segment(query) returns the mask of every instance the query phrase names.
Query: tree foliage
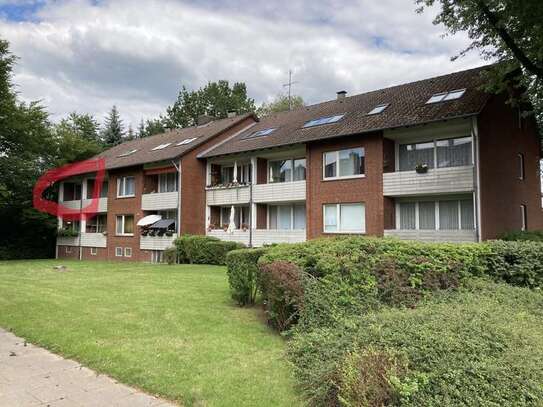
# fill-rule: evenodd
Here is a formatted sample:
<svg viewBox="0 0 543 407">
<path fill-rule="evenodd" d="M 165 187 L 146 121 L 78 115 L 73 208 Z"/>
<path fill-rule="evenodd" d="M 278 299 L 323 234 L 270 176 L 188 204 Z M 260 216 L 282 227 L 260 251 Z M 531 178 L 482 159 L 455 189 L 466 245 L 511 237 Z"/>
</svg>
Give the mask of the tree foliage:
<svg viewBox="0 0 543 407">
<path fill-rule="evenodd" d="M 190 91 L 183 86 L 174 104 L 168 107 L 163 121 L 165 128 L 182 128 L 196 125 L 199 116 L 203 115 L 207 115 L 218 118 L 226 118 L 230 111 L 234 111 L 238 114 L 255 111 L 255 107 L 254 100 L 248 97 L 245 83 L 234 83 L 232 87 L 227 80 L 221 80 L 217 82 L 210 82 L 204 87 L 194 91 Z"/>
<path fill-rule="evenodd" d="M 497 92 L 502 91 L 514 84 L 527 91 L 519 96 L 518 91 L 511 95 L 513 101 L 530 100 L 538 118 L 543 119 L 543 107 L 541 102 L 543 94 L 543 2 L 539 0 L 416 0 L 421 12 L 425 7 L 440 6 L 440 10 L 433 23 L 445 25 L 450 34 L 466 32 L 472 43 L 461 52 L 460 56 L 472 50 L 478 50 L 485 59 L 500 62 L 489 76 L 488 89 Z"/>
<path fill-rule="evenodd" d="M 125 135 L 124 123 L 120 117 L 117 107 L 114 105 L 111 110 L 108 116 L 105 120 L 102 137 L 105 145 L 109 147 L 117 145 L 123 142 L 123 138 Z"/>
<path fill-rule="evenodd" d="M 295 95 L 291 96 L 290 103 L 288 96 L 283 94 L 278 94 L 274 100 L 268 103 L 264 103 L 258 108 L 256 112 L 259 117 L 264 117 L 274 113 L 285 112 L 283 111 L 293 110 L 305 106 L 305 102 L 301 96 Z"/>
</svg>

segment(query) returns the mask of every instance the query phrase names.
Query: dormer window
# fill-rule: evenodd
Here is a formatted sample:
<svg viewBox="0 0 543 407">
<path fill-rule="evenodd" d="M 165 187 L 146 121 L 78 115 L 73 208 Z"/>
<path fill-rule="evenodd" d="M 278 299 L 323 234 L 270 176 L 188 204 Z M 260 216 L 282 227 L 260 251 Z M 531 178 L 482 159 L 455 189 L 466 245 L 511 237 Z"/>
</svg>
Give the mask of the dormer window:
<svg viewBox="0 0 543 407">
<path fill-rule="evenodd" d="M 259 130 L 252 133 L 244 137 L 246 139 L 259 137 L 264 136 L 266 136 L 270 134 L 276 130 L 276 128 L 267 128 L 265 129 Z"/>
<path fill-rule="evenodd" d="M 126 157 L 133 154 L 138 151 L 138 149 L 134 149 L 123 153 L 117 156 L 120 158 L 125 157 Z"/>
<path fill-rule="evenodd" d="M 161 144 L 153 148 L 152 151 L 160 150 L 165 148 L 169 146 L 170 145 L 172 144 L 170 143 L 163 143 L 165 144 Z"/>
<path fill-rule="evenodd" d="M 366 114 L 370 115 L 374 115 L 382 113 L 390 104 L 386 103 L 387 104 L 382 104 L 378 105 L 371 110 L 371 111 Z"/>
<path fill-rule="evenodd" d="M 426 103 L 426 104 L 430 104 L 442 102 L 446 101 L 455 100 L 461 98 L 464 94 L 466 90 L 467 89 L 458 89 L 460 90 L 455 90 L 448 92 L 444 92 L 435 94 L 430 97 Z"/>
<path fill-rule="evenodd" d="M 195 138 L 190 138 L 183 140 L 175 145 L 180 146 L 188 144 L 197 139 Z"/>
<path fill-rule="evenodd" d="M 343 118 L 345 114 L 341 114 L 339 115 L 329 116 L 323 117 L 316 119 L 311 120 L 306 122 L 303 127 L 305 128 L 312 127 L 320 125 L 329 124 L 337 122 Z"/>
</svg>

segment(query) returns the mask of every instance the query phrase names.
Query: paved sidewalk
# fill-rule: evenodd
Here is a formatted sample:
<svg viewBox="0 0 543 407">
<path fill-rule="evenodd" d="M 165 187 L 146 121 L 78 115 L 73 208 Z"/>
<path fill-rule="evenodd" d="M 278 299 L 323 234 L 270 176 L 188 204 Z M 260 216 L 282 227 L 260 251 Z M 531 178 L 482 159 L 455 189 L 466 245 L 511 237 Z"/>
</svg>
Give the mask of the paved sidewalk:
<svg viewBox="0 0 543 407">
<path fill-rule="evenodd" d="M 119 383 L 104 375 L 100 375 L 74 361 L 65 359 L 46 350 L 29 344 L 25 345 L 24 340 L 0 328 L 0 406 L 19 407 L 28 407 L 42 406 L 59 407 L 63 406 L 76 407 L 82 406 L 97 407 L 113 406 L 140 407 L 165 407 L 174 405 L 161 399 L 146 394 L 138 390 Z"/>
</svg>

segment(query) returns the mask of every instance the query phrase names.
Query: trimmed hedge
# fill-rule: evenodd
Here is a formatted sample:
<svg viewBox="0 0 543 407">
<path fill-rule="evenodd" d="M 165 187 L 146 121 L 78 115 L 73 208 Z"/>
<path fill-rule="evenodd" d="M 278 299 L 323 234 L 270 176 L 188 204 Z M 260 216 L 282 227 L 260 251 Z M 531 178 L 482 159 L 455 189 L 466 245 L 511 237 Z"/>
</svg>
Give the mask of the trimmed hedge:
<svg viewBox="0 0 543 407">
<path fill-rule="evenodd" d="M 242 243 L 226 241 L 222 241 L 216 238 L 202 235 L 182 235 L 176 239 L 174 244 L 177 249 L 178 263 L 226 265 L 226 254 L 230 251 L 245 247 Z"/>
<path fill-rule="evenodd" d="M 256 249 L 242 249 L 230 251 L 226 256 L 227 273 L 229 281 L 230 289 L 232 298 L 241 306 L 247 305 L 255 303 L 257 292 L 257 280 L 258 268 L 257 264 L 260 257 L 266 252 L 267 248 L 260 248 Z"/>
<path fill-rule="evenodd" d="M 501 240 L 510 241 L 534 241 L 543 242 L 543 230 L 537 230 L 535 231 L 515 231 L 506 233 L 500 237 Z"/>
</svg>

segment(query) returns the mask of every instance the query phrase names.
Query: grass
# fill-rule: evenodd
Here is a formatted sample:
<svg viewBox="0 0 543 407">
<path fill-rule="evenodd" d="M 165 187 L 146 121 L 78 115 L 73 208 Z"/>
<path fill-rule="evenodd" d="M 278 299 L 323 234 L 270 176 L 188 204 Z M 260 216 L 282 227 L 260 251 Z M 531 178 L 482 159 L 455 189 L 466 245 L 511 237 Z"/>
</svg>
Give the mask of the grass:
<svg viewBox="0 0 543 407">
<path fill-rule="evenodd" d="M 78 361 L 87 366 L 125 383 L 185 405 L 213 406 L 293 406 L 301 404 L 295 392 L 289 367 L 285 358 L 283 340 L 263 323 L 261 312 L 255 308 L 238 308 L 230 300 L 225 267 L 192 265 L 174 266 L 131 263 L 88 262 L 45 260 L 0 262 L 0 325 L 31 342 Z M 66 264 L 68 272 L 54 271 L 53 265 Z"/>
</svg>

